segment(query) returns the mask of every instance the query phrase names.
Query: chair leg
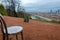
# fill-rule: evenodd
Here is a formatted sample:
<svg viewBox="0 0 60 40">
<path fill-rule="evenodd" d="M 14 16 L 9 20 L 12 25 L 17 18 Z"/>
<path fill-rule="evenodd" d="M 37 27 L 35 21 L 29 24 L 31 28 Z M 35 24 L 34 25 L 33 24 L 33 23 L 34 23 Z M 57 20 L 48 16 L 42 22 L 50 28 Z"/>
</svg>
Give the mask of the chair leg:
<svg viewBox="0 0 60 40">
<path fill-rule="evenodd" d="M 24 40 L 23 37 L 23 32 L 22 30 L 21 35 L 22 40 Z"/>
<path fill-rule="evenodd" d="M 3 35 L 3 40 L 5 40 L 5 35 Z"/>
<path fill-rule="evenodd" d="M 18 40 L 18 35 L 16 33 L 16 40 Z"/>
<path fill-rule="evenodd" d="M 9 40 L 9 36 L 7 34 L 6 36 L 6 40 Z"/>
<path fill-rule="evenodd" d="M 12 40 L 12 38 L 9 39 Z"/>
<path fill-rule="evenodd" d="M 12 37 L 8 38 L 11 40 L 12 40 Z"/>
</svg>

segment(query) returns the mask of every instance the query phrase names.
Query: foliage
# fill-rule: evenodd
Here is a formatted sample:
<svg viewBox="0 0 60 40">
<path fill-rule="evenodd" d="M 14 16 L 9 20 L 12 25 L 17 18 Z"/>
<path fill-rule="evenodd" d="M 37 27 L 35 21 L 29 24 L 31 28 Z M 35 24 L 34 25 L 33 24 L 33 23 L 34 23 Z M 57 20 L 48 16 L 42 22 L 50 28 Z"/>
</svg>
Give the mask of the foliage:
<svg viewBox="0 0 60 40">
<path fill-rule="evenodd" d="M 3 15 L 7 15 L 7 12 L 4 8 L 2 4 L 0 4 L 0 13 Z"/>
<path fill-rule="evenodd" d="M 23 11 L 19 11 L 21 12 L 17 12 L 18 17 L 23 18 L 30 18 L 28 19 L 32 18 L 29 16 L 31 15 Z"/>
<path fill-rule="evenodd" d="M 60 25 L 60 21 L 53 20 L 50 22 L 55 23 L 59 23 Z"/>
<path fill-rule="evenodd" d="M 46 20 L 36 19 L 31 19 L 33 20 L 45 22 L 54 23 L 60 24 L 60 21 L 53 20 L 51 21 Z"/>
<path fill-rule="evenodd" d="M 16 1 L 16 0 L 7 0 L 7 1 L 9 4 L 8 4 L 9 6 L 6 5 L 6 9 L 8 13 L 8 16 L 13 16 L 13 17 L 21 17 L 21 18 L 24 18 L 24 17 L 28 16 L 29 19 L 30 15 L 25 12 L 24 8 L 21 6 L 21 4 L 19 0 Z M 6 0 L 5 0 L 6 1 Z M 6 3 L 6 2 L 5 2 Z"/>
</svg>

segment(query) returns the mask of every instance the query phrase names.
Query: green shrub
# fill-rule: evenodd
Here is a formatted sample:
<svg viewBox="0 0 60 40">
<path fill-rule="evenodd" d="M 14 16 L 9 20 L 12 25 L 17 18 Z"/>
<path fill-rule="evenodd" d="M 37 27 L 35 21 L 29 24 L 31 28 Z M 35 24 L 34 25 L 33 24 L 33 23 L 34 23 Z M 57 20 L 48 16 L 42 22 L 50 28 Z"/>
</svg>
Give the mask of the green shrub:
<svg viewBox="0 0 60 40">
<path fill-rule="evenodd" d="M 60 21 L 51 20 L 53 21 L 50 22 L 56 23 L 60 23 Z"/>
<path fill-rule="evenodd" d="M 4 8 L 2 4 L 0 4 L 0 14 L 5 15 L 7 15 L 7 12 Z"/>
</svg>

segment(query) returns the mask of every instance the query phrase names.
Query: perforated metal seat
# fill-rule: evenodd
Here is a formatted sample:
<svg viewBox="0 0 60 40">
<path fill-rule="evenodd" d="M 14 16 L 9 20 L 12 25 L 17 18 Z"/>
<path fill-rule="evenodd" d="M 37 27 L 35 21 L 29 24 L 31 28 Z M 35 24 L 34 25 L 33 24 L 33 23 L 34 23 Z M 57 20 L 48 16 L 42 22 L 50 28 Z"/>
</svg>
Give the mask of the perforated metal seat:
<svg viewBox="0 0 60 40">
<path fill-rule="evenodd" d="M 15 34 L 20 32 L 24 29 L 20 26 L 12 26 L 7 28 L 8 34 L 11 34 L 9 35 L 14 34 Z M 4 28 L 4 33 L 6 33 L 5 29 Z"/>
</svg>

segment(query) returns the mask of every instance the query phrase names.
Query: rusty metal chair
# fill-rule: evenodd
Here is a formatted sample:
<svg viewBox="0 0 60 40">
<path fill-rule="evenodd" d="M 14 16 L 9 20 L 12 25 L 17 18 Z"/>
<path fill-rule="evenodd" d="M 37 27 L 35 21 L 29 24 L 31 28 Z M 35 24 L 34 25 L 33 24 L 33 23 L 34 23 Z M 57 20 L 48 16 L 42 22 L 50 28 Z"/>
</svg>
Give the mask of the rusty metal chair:
<svg viewBox="0 0 60 40">
<path fill-rule="evenodd" d="M 0 27 L 3 34 L 3 40 L 7 39 L 5 40 L 11 40 L 9 37 L 9 36 L 14 37 L 12 36 L 16 35 L 16 40 L 18 40 L 18 35 L 20 32 L 21 36 L 22 40 L 23 40 L 23 27 L 19 26 L 15 26 L 7 27 L 2 15 L 0 13 Z"/>
</svg>

